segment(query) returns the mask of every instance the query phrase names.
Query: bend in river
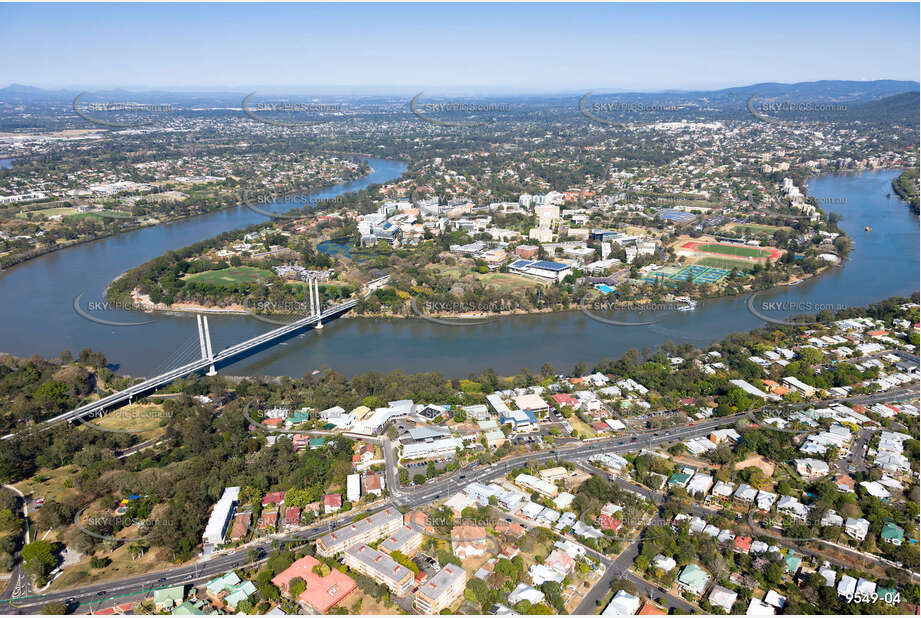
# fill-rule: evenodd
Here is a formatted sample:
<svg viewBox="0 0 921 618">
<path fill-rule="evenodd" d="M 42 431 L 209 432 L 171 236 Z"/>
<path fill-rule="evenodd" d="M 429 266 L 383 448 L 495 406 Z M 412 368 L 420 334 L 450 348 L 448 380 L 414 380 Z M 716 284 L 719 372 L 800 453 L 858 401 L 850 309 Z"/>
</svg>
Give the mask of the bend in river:
<svg viewBox="0 0 921 618">
<path fill-rule="evenodd" d="M 325 366 L 349 375 L 400 368 L 406 372 L 439 370 L 457 378 L 490 366 L 502 374 L 516 373 L 524 366 L 536 371 L 546 360 L 567 371 L 577 362 L 616 358 L 631 348 L 655 348 L 668 340 L 704 345 L 733 332 L 746 331 L 766 324 L 747 310 L 747 296 L 701 301 L 693 312 L 670 312 L 652 326 L 611 326 L 592 319 L 581 312 L 512 316 L 473 326 L 445 326 L 418 319 L 340 319 L 224 368 L 226 375 L 303 375 Z M 0 351 L 27 357 L 36 353 L 52 358 L 66 348 L 75 353 L 86 347 L 101 351 L 123 374 L 150 376 L 198 356 L 197 327 L 193 314 L 158 314 L 149 325 L 116 328 L 87 321 L 73 312 L 73 298 L 84 291 L 83 302 L 101 299 L 106 284 L 120 273 L 169 250 L 181 248 L 219 233 L 266 220 L 254 211 L 240 207 L 124 234 L 52 253 L 18 266 L 0 276 L 0 298 L 9 319 L 0 324 Z M 758 294 L 759 301 L 776 301 L 799 307 L 810 305 L 862 306 L 895 295 L 908 296 L 919 288 L 919 221 L 897 197 L 886 198 L 897 171 L 885 170 L 843 175 L 825 175 L 809 181 L 808 193 L 844 218 L 840 224 L 854 241 L 851 253 L 844 265 L 794 287 L 781 288 Z M 253 318 L 236 315 L 209 316 L 214 352 L 273 328 Z M 402 163 L 371 159 L 372 175 L 319 193 L 316 197 L 327 198 L 399 177 L 406 169 Z M 114 313 L 106 318 L 127 322 L 148 319 L 144 314 Z M 278 213 L 302 205 L 304 200 L 293 200 L 269 206 Z M 624 321 L 641 321 L 642 317 L 626 315 Z"/>
</svg>

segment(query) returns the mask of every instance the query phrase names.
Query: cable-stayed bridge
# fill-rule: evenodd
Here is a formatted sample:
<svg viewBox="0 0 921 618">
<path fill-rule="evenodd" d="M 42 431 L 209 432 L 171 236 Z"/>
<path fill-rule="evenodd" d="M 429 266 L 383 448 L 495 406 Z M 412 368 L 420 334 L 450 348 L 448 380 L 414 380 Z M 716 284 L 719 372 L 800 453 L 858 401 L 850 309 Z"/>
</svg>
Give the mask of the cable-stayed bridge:
<svg viewBox="0 0 921 618">
<path fill-rule="evenodd" d="M 229 364 L 255 349 L 269 347 L 306 328 L 322 328 L 323 324 L 342 315 L 358 304 L 359 299 L 355 298 L 323 310 L 320 299 L 318 283 L 314 280 L 308 283 L 311 310 L 310 315 L 222 350 L 216 354 L 212 353 L 207 317 L 197 316 L 201 357 L 95 401 L 41 422 L 41 426 L 49 426 L 64 422 L 70 422 L 86 416 L 97 415 L 151 393 L 177 379 L 199 372 L 216 375 L 216 367 Z M 371 293 L 389 280 L 388 275 L 367 283 L 361 298 L 367 298 Z M 5 440 L 16 436 L 15 431 L 0 438 Z"/>
</svg>

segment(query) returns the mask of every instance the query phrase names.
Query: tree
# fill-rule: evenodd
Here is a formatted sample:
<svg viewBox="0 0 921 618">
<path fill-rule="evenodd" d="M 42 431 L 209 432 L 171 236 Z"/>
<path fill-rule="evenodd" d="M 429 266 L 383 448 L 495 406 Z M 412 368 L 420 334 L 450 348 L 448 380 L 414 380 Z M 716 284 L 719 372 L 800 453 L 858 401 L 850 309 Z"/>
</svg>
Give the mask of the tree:
<svg viewBox="0 0 921 618">
<path fill-rule="evenodd" d="M 306 582 L 302 578 L 298 577 L 293 577 L 289 583 L 288 588 L 288 593 L 290 597 L 295 599 L 301 595 L 306 589 Z"/>
<path fill-rule="evenodd" d="M 774 585 L 779 584 L 783 575 L 783 569 L 778 562 L 770 562 L 764 570 L 764 574 L 766 581 Z"/>
<path fill-rule="evenodd" d="M 46 541 L 38 540 L 24 546 L 21 551 L 21 555 L 27 571 L 42 582 L 46 580 L 47 576 L 56 565 L 57 559 L 55 555 L 56 545 Z"/>
</svg>

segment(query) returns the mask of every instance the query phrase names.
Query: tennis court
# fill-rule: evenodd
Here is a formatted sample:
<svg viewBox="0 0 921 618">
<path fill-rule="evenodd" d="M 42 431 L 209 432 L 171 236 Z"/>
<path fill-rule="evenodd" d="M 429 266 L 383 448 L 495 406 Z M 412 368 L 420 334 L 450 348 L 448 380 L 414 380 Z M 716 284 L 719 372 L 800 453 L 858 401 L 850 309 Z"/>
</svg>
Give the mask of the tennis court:
<svg viewBox="0 0 921 618">
<path fill-rule="evenodd" d="M 716 283 L 728 275 L 731 271 L 726 269 L 704 266 L 698 264 L 694 264 L 677 269 L 667 267 L 651 273 L 644 280 L 651 283 L 658 281 L 665 283 L 675 283 L 689 280 L 696 284 L 703 284 Z"/>
</svg>

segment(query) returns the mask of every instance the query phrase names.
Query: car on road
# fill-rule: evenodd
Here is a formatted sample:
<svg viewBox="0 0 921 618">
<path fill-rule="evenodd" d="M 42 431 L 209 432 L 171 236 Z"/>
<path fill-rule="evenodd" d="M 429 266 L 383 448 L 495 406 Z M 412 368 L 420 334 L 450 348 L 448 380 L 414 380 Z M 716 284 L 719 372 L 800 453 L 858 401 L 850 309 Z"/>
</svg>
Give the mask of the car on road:
<svg viewBox="0 0 921 618">
<path fill-rule="evenodd" d="M 164 577 L 162 577 L 157 580 L 157 583 L 161 583 L 166 581 L 166 578 Z"/>
<path fill-rule="evenodd" d="M 101 591 L 97 592 L 96 595 L 98 597 L 104 596 L 106 593 L 105 589 Z"/>
<path fill-rule="evenodd" d="M 511 521 L 512 523 L 512 519 L 510 518 L 505 518 L 505 521 L 510 523 Z"/>
</svg>

